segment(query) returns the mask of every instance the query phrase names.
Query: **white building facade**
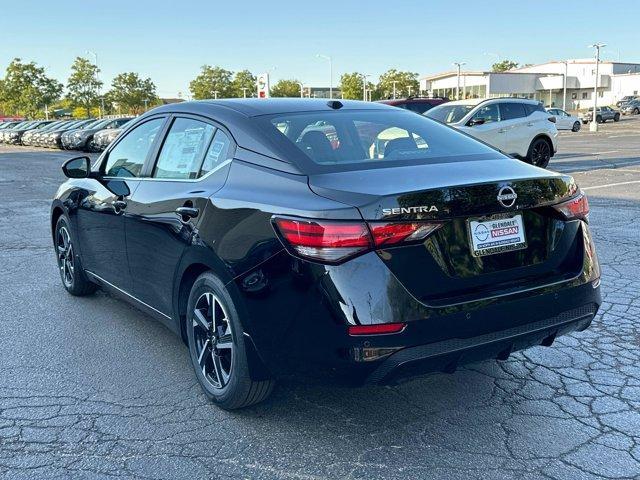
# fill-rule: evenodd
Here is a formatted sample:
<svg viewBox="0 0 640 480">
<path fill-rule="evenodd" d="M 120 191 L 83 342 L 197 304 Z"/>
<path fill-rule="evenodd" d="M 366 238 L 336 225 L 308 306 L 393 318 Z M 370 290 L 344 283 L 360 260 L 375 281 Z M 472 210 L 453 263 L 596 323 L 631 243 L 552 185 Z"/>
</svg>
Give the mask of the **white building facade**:
<svg viewBox="0 0 640 480">
<path fill-rule="evenodd" d="M 505 96 L 515 96 L 540 100 L 546 105 L 573 110 L 585 109 L 593 105 L 593 99 L 595 79 L 595 61 L 591 59 L 576 59 L 563 62 L 550 62 L 543 64 L 523 67 L 500 73 L 490 72 L 461 72 L 459 94 L 460 98 L 487 98 Z M 626 95 L 640 95 L 640 63 L 604 62 L 599 63 L 598 105 L 611 105 Z M 420 88 L 434 96 L 440 96 L 452 99 L 456 98 L 456 88 L 458 84 L 457 72 L 452 71 L 426 77 L 420 80 Z M 563 95 L 566 85 L 566 96 Z"/>
</svg>

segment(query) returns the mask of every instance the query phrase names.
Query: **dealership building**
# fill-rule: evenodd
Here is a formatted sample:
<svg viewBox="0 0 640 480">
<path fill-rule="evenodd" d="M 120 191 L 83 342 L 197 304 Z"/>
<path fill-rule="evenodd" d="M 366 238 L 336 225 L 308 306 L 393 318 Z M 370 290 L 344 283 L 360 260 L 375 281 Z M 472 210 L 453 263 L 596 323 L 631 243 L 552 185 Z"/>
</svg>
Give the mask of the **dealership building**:
<svg viewBox="0 0 640 480">
<path fill-rule="evenodd" d="M 460 72 L 460 98 L 487 98 L 507 96 L 515 96 L 540 100 L 547 106 L 563 107 L 568 110 L 585 109 L 593 105 L 593 100 L 595 81 L 595 59 L 574 59 L 565 61 L 556 61 L 513 69 L 506 72 L 464 71 Z M 640 63 L 632 63 L 601 61 L 599 65 L 598 98 L 598 105 L 611 105 L 626 95 L 640 95 Z M 421 91 L 436 96 L 455 98 L 458 79 L 456 70 L 424 77 L 420 81 Z"/>
</svg>

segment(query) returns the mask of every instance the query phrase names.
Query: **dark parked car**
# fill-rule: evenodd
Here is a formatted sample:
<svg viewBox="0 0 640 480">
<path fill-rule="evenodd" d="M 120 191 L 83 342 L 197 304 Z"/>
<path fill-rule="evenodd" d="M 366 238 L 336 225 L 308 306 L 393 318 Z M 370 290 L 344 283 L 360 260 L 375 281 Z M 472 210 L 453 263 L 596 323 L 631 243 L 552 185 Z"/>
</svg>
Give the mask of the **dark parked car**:
<svg viewBox="0 0 640 480">
<path fill-rule="evenodd" d="M 616 106 L 619 107 L 619 108 L 628 103 L 635 100 L 639 100 L 640 98 L 638 95 L 628 95 L 623 97 L 620 101 L 616 102 Z"/>
<path fill-rule="evenodd" d="M 94 124 L 83 129 L 74 130 L 69 136 L 68 145 L 68 149 L 90 151 L 90 144 L 93 138 L 94 134 L 103 129 L 118 128 L 122 125 L 130 120 L 130 116 L 125 118 L 116 118 L 104 119 L 100 122 Z"/>
<path fill-rule="evenodd" d="M 7 128 L 0 130 L 0 143 L 6 143 L 9 135 L 15 130 L 19 130 L 27 127 L 37 122 L 32 120 L 33 121 L 24 121 L 18 122 Z"/>
<path fill-rule="evenodd" d="M 76 132 L 85 129 L 89 129 L 95 126 L 104 122 L 104 119 L 90 119 L 87 123 L 75 128 L 65 131 L 61 136 L 61 149 L 71 149 L 72 135 Z"/>
<path fill-rule="evenodd" d="M 39 130 L 44 128 L 48 125 L 54 121 L 36 121 L 25 125 L 20 127 L 16 127 L 3 131 L 3 141 L 9 144 L 20 145 L 22 136 L 29 130 Z"/>
<path fill-rule="evenodd" d="M 42 138 L 40 146 L 51 148 L 62 148 L 61 136 L 66 132 L 75 130 L 91 123 L 95 120 L 91 119 L 85 119 L 65 123 L 58 128 L 48 131 L 46 135 Z"/>
<path fill-rule="evenodd" d="M 611 108 L 612 107 L 604 106 L 602 107 L 597 107 L 596 118 L 596 123 L 604 123 L 609 120 L 612 120 L 617 123 L 620 119 L 620 112 Z M 580 115 L 583 124 L 586 124 L 592 121 L 593 117 L 593 107 L 590 107 L 588 110 Z"/>
<path fill-rule="evenodd" d="M 433 107 L 449 101 L 447 98 L 437 97 L 406 97 L 408 98 L 394 99 L 380 100 L 379 103 L 381 103 L 409 110 L 419 114 L 422 114 L 429 110 Z"/>
<path fill-rule="evenodd" d="M 53 129 L 57 128 L 67 122 L 63 120 L 57 120 L 59 121 L 54 121 L 42 128 L 29 130 L 22 135 L 21 141 L 22 145 L 29 146 L 38 146 L 38 143 L 41 136 L 46 134 Z"/>
<path fill-rule="evenodd" d="M 600 305 L 600 271 L 588 223 L 588 201 L 571 176 L 548 171 L 513 159 L 464 134 L 429 118 L 380 104 L 331 100 L 243 99 L 178 103 L 159 107 L 134 120 L 92 166 L 87 156 L 68 160 L 62 168 L 69 179 L 58 190 L 51 208 L 51 226 L 61 279 L 68 293 L 85 296 L 101 286 L 128 300 L 165 323 L 187 343 L 197 379 L 209 398 L 226 409 L 238 408 L 261 401 L 270 393 L 275 379 L 292 373 L 378 385 L 430 371 L 451 372 L 463 363 L 488 358 L 506 359 L 513 351 L 535 345 L 551 345 L 558 336 L 588 327 Z M 328 131 L 339 140 L 332 144 Z"/>
<path fill-rule="evenodd" d="M 94 135 L 92 140 L 89 145 L 88 150 L 94 152 L 100 152 L 104 150 L 123 130 L 126 126 L 128 122 L 126 122 L 118 128 L 110 128 L 98 131 Z"/>
<path fill-rule="evenodd" d="M 624 115 L 636 115 L 640 113 L 640 100 L 631 100 L 633 101 L 628 102 L 623 105 L 621 109 L 621 113 Z"/>
</svg>

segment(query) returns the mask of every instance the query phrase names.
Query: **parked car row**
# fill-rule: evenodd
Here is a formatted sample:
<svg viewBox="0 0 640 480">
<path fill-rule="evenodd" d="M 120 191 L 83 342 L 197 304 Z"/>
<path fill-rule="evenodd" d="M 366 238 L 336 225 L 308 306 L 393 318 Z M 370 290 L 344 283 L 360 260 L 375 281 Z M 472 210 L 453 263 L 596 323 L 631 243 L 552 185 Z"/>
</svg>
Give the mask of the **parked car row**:
<svg viewBox="0 0 640 480">
<path fill-rule="evenodd" d="M 614 122 L 618 122 L 621 116 L 620 112 L 608 106 L 604 106 L 600 107 L 597 107 L 596 114 L 596 123 L 604 123 L 609 120 L 613 120 Z M 593 107 L 590 107 L 586 112 L 581 113 L 581 119 L 583 124 L 586 124 L 592 121 L 593 117 Z"/>
<path fill-rule="evenodd" d="M 16 122 L 7 122 L 0 124 L 0 143 L 72 150 L 92 151 L 96 152 L 104 150 L 109 143 L 114 140 L 131 117 L 121 117 L 117 118 L 72 120 L 35 120 Z"/>
</svg>

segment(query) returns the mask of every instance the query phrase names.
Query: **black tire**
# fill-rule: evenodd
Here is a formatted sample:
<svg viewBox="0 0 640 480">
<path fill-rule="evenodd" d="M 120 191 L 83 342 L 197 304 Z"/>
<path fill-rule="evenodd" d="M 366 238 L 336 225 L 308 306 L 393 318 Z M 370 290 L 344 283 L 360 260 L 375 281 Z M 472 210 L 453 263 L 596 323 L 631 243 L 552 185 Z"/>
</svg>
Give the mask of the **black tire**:
<svg viewBox="0 0 640 480">
<path fill-rule="evenodd" d="M 237 310 L 229 293 L 222 282 L 211 272 L 205 272 L 196 279 L 189 295 L 186 325 L 188 344 L 191 361 L 198 381 L 207 397 L 215 404 L 226 410 L 232 410 L 245 407 L 261 402 L 269 396 L 274 386 L 274 380 L 252 381 L 242 328 Z"/>
<path fill-rule="evenodd" d="M 552 149 L 550 142 L 544 138 L 540 137 L 533 140 L 528 150 L 526 160 L 530 163 L 541 168 L 546 168 L 549 163 L 551 157 Z"/>
<path fill-rule="evenodd" d="M 581 125 L 579 121 L 575 121 L 577 122 L 574 122 L 572 129 L 573 132 L 577 132 L 581 129 Z"/>
<path fill-rule="evenodd" d="M 618 122 L 620 119 L 620 114 L 615 114 L 613 120 L 615 121 L 613 122 Z"/>
<path fill-rule="evenodd" d="M 54 244 L 58 268 L 64 288 L 71 294 L 75 296 L 84 296 L 95 292 L 98 286 L 91 282 L 86 275 L 82 266 L 81 260 L 74 247 L 75 239 L 68 221 L 63 214 L 57 221 L 54 234 Z"/>
<path fill-rule="evenodd" d="M 603 118 L 599 115 L 597 116 L 596 117 L 596 122 L 599 123 L 604 123 L 604 122 Z"/>
<path fill-rule="evenodd" d="M 639 114 L 640 112 L 640 110 L 637 108 L 635 108 L 632 113 L 635 115 Z"/>
</svg>

